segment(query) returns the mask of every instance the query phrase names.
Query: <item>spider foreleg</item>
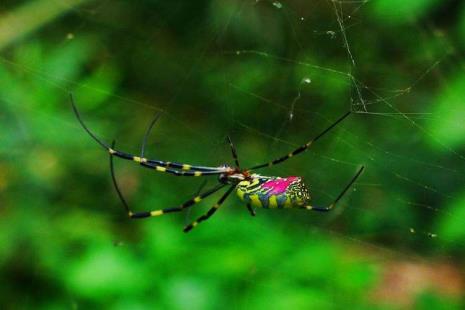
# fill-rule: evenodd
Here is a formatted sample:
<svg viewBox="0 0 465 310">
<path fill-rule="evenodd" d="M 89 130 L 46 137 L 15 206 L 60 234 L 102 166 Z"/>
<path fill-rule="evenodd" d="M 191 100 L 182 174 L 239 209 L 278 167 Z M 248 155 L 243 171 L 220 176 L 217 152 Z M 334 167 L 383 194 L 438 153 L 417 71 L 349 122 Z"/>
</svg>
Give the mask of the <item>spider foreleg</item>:
<svg viewBox="0 0 465 310">
<path fill-rule="evenodd" d="M 118 185 L 114 171 L 113 156 L 114 155 L 110 154 L 110 170 L 113 184 L 118 195 L 125 208 L 127 213 L 130 218 L 136 219 L 157 216 L 173 212 L 179 212 L 196 204 L 203 200 L 205 198 L 211 195 L 219 190 L 227 185 L 222 183 L 217 185 L 213 188 L 206 191 L 200 194 L 189 200 L 177 207 L 167 208 L 158 210 L 148 211 L 133 212 L 129 207 Z M 113 140 L 112 147 L 114 147 L 115 143 Z"/>
<path fill-rule="evenodd" d="M 143 157 L 147 138 L 153 126 L 158 119 L 158 114 L 151 123 L 145 134 L 141 150 L 141 156 L 137 156 L 117 150 L 98 138 L 86 125 L 83 121 L 75 103 L 72 95 L 70 92 L 70 101 L 75 115 L 81 126 L 88 134 L 88 135 L 102 147 L 111 155 L 127 160 L 133 161 L 140 164 L 145 167 L 161 172 L 165 172 L 179 176 L 192 176 L 215 175 L 224 173 L 225 169 L 224 167 L 210 167 L 170 162 L 159 160 L 150 159 Z"/>
</svg>

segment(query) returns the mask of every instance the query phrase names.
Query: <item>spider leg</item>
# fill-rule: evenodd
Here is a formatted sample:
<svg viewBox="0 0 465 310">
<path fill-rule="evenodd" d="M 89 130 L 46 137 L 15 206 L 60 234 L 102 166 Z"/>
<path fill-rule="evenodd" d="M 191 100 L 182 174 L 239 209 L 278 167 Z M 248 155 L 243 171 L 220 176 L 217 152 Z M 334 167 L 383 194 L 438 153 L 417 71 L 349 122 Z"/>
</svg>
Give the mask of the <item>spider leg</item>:
<svg viewBox="0 0 465 310">
<path fill-rule="evenodd" d="M 217 184 L 214 188 L 210 189 L 199 195 L 189 200 L 177 207 L 167 208 L 156 210 L 149 211 L 133 212 L 129 212 L 128 214 L 130 218 L 135 219 L 150 217 L 160 216 L 169 213 L 175 212 L 179 212 L 194 205 L 198 203 L 205 198 L 213 194 L 227 185 L 225 184 Z"/>
<path fill-rule="evenodd" d="M 323 212 L 331 211 L 342 197 L 345 195 L 348 190 L 354 183 L 358 178 L 364 170 L 364 166 L 362 166 L 345 187 L 333 202 L 329 206 L 325 207 L 310 206 L 306 206 L 300 207 L 304 209 L 316 211 Z"/>
<path fill-rule="evenodd" d="M 136 162 L 147 168 L 153 169 L 160 172 L 164 172 L 180 176 L 191 176 L 214 175 L 225 173 L 225 168 L 221 167 L 213 167 L 195 166 L 187 164 L 164 162 L 166 161 L 148 159 L 141 156 L 137 156 L 120 151 L 110 147 L 110 146 L 101 140 L 86 126 L 81 117 L 74 101 L 72 94 L 69 95 L 73 110 L 80 124 L 87 133 L 101 146 L 107 150 L 110 154 L 120 158 Z M 158 118 L 156 117 L 146 133 L 147 136 L 151 129 Z M 143 148 L 145 149 L 145 140 L 144 138 Z M 175 168 L 173 169 L 167 167 L 169 167 Z"/>
<path fill-rule="evenodd" d="M 206 220 L 212 216 L 219 208 L 226 199 L 231 193 L 234 189 L 235 187 L 233 184 L 228 190 L 219 200 L 218 202 L 203 215 L 193 222 L 185 227 L 183 231 L 188 232 L 198 225 L 201 222 Z"/>
<path fill-rule="evenodd" d="M 140 158 L 144 158 L 145 148 L 147 141 L 149 135 L 153 127 L 159 118 L 161 114 L 162 113 L 156 113 L 153 120 L 151 122 L 144 135 L 143 142 L 142 142 Z"/>
<path fill-rule="evenodd" d="M 227 140 L 230 146 L 233 157 L 235 161 L 236 167 L 240 169 L 240 165 L 237 154 L 236 149 L 230 137 L 228 136 L 227 135 Z"/>
<path fill-rule="evenodd" d="M 186 170 L 199 171 L 215 171 L 219 168 L 202 167 L 198 166 L 193 166 L 185 164 L 174 163 L 148 159 L 144 157 L 146 143 L 149 136 L 153 127 L 160 117 L 161 113 L 156 113 L 153 119 L 145 132 L 141 148 L 141 153 L 140 157 L 133 156 L 132 160 L 138 162 L 143 166 L 150 168 L 155 169 L 161 172 L 167 172 L 179 176 L 200 176 L 199 174 L 194 172 L 193 174 L 188 173 L 184 173 L 171 169 L 167 169 L 167 171 L 164 171 L 164 169 L 157 169 L 156 166 L 169 167 L 186 171 Z"/>
<path fill-rule="evenodd" d="M 207 183 L 208 180 L 207 179 L 203 179 L 202 182 L 199 187 L 195 193 L 195 196 L 201 195 L 200 194 L 204 188 Z M 184 224 L 187 224 L 190 218 L 191 211 L 192 209 L 190 208 L 189 207 L 185 213 Z"/>
<path fill-rule="evenodd" d="M 177 169 L 173 169 L 161 166 L 144 161 L 146 159 L 137 157 L 138 158 L 132 159 L 137 162 L 141 164 L 141 166 L 161 172 L 172 174 L 176 176 L 190 176 L 197 177 L 211 175 L 217 175 L 222 174 L 227 171 L 226 170 L 220 167 L 218 168 L 214 168 L 217 170 L 205 171 L 200 171 L 192 169 L 187 171 L 182 171 Z"/>
<path fill-rule="evenodd" d="M 110 171 L 113 184 L 116 191 L 122 203 L 125 208 L 127 213 L 130 214 L 131 212 L 129 206 L 126 201 L 119 188 L 114 171 L 113 156 L 110 152 L 109 156 L 110 162 Z M 112 149 L 115 145 L 116 141 L 114 139 L 112 142 Z"/>
<path fill-rule="evenodd" d="M 247 207 L 247 208 L 249 212 L 253 217 L 254 215 L 255 217 L 256 213 L 255 211 L 252 207 L 248 202 Z"/>
<path fill-rule="evenodd" d="M 318 135 L 314 138 L 305 144 L 296 149 L 290 153 L 286 155 L 267 163 L 261 164 L 253 167 L 247 170 L 254 170 L 266 167 L 269 167 L 280 163 L 306 150 L 311 146 L 313 142 L 317 141 L 319 139 L 327 133 L 351 114 L 350 110 L 337 120 L 331 125 Z"/>
<path fill-rule="evenodd" d="M 116 178 L 114 171 L 113 156 L 114 155 L 110 154 L 110 168 L 113 184 L 118 195 L 125 208 L 127 213 L 130 218 L 143 218 L 163 215 L 164 214 L 174 212 L 178 212 L 190 207 L 198 203 L 203 199 L 211 195 L 219 190 L 227 185 L 222 183 L 200 194 L 189 200 L 177 207 L 168 208 L 157 210 L 150 211 L 132 212 L 123 195 L 117 183 Z M 113 147 L 115 143 L 113 140 Z"/>
</svg>

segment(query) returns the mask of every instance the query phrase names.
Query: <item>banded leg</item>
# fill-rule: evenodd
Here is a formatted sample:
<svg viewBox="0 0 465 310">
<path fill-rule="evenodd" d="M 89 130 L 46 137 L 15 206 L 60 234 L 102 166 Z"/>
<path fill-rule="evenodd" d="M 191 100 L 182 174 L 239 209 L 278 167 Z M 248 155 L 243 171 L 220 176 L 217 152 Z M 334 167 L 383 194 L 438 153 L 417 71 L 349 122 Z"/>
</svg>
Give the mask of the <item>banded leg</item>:
<svg viewBox="0 0 465 310">
<path fill-rule="evenodd" d="M 247 205 L 247 208 L 249 212 L 252 216 L 256 216 L 256 212 L 255 211 L 250 204 L 249 202 Z"/>
<path fill-rule="evenodd" d="M 364 170 L 364 166 L 362 166 L 350 181 L 342 191 L 337 197 L 330 205 L 326 207 L 306 206 L 300 207 L 304 209 L 316 211 L 323 212 L 331 211 L 339 201 L 346 193 L 348 190 L 358 178 Z"/>
<path fill-rule="evenodd" d="M 199 196 L 202 191 L 207 183 L 208 180 L 207 179 L 203 179 L 203 180 L 199 187 L 195 193 L 194 196 Z M 185 214 L 184 219 L 184 224 L 188 223 L 190 219 L 191 210 L 193 209 L 189 208 L 188 208 L 186 212 L 183 214 Z"/>
<path fill-rule="evenodd" d="M 192 169 L 193 170 L 183 171 L 177 169 L 173 169 L 149 163 L 148 161 L 144 161 L 144 159 L 139 158 L 135 158 L 134 161 L 138 162 L 142 166 L 150 169 L 154 169 L 155 171 L 167 173 L 172 174 L 176 176 L 190 176 L 197 177 L 211 175 L 218 175 L 222 174 L 226 172 L 226 169 L 225 169 L 221 167 L 215 168 L 217 170 L 205 171 L 199 171 Z M 172 163 L 166 163 L 169 165 Z"/>
<path fill-rule="evenodd" d="M 129 212 L 128 214 L 130 218 L 135 219 L 150 217 L 160 216 L 169 213 L 175 212 L 179 212 L 194 205 L 198 203 L 205 198 L 213 194 L 227 185 L 225 184 L 217 184 L 214 188 L 210 189 L 199 195 L 189 200 L 177 207 L 167 208 L 157 210 L 136 212 L 137 213 Z"/>
<path fill-rule="evenodd" d="M 203 199 L 211 195 L 219 190 L 227 184 L 218 184 L 213 188 L 208 190 L 203 193 L 196 196 L 177 207 L 168 208 L 157 210 L 150 211 L 132 212 L 123 195 L 117 183 L 116 178 L 114 171 L 113 156 L 114 155 L 110 154 L 110 168 L 113 184 L 118 195 L 124 206 L 129 217 L 134 219 L 138 218 L 142 218 L 158 216 L 168 213 L 175 212 L 179 212 L 194 205 L 198 203 Z M 114 145 L 114 141 L 112 145 Z"/>
<path fill-rule="evenodd" d="M 221 167 L 215 167 L 195 166 L 187 164 L 175 163 L 167 162 L 159 160 L 148 159 L 141 156 L 137 156 L 120 151 L 112 148 L 97 137 L 84 123 L 75 104 L 72 94 L 70 94 L 70 99 L 74 113 L 80 124 L 83 128 L 91 137 L 94 140 L 102 147 L 107 150 L 110 154 L 123 159 L 131 160 L 151 169 L 161 172 L 165 172 L 180 176 L 191 176 L 214 175 L 225 173 L 225 168 Z M 155 118 L 146 134 L 149 132 L 158 118 Z M 144 143 L 144 150 L 145 148 L 145 141 Z"/>
<path fill-rule="evenodd" d="M 305 144 L 296 149 L 290 153 L 286 155 L 267 163 L 261 164 L 253 167 L 247 170 L 254 170 L 266 167 L 269 167 L 280 163 L 306 150 L 311 146 L 313 142 L 317 141 L 319 139 L 327 133 L 352 113 L 349 111 L 337 120 L 330 126 L 314 138 Z"/>
<path fill-rule="evenodd" d="M 230 146 L 233 157 L 235 161 L 236 168 L 240 168 L 240 165 L 237 154 L 236 149 L 230 137 L 228 136 L 227 135 L 227 139 Z"/>
<path fill-rule="evenodd" d="M 146 143 L 149 136 L 153 127 L 158 120 L 161 114 L 160 113 L 156 113 L 153 120 L 151 122 L 144 135 L 141 149 L 141 153 L 140 157 L 133 157 L 132 160 L 138 162 L 143 166 L 150 168 L 154 168 L 154 165 L 156 170 L 156 166 L 169 167 L 186 171 L 193 170 L 194 172 L 193 174 L 178 172 L 171 169 L 166 170 L 162 169 L 157 169 L 161 172 L 168 172 L 176 175 L 195 176 L 200 176 L 199 172 L 196 175 L 195 171 L 206 171 L 218 170 L 218 168 L 211 168 L 207 167 L 193 166 L 185 164 L 174 163 L 148 159 L 144 157 Z M 204 175 L 204 173 L 201 174 Z"/>
<path fill-rule="evenodd" d="M 203 221 L 204 221 L 211 217 L 219 208 L 226 199 L 231 193 L 234 189 L 235 187 L 233 184 L 228 190 L 219 200 L 212 208 L 208 210 L 208 212 L 201 216 L 196 220 L 190 224 L 185 227 L 183 231 L 185 232 L 189 232 L 191 230 Z"/>
</svg>

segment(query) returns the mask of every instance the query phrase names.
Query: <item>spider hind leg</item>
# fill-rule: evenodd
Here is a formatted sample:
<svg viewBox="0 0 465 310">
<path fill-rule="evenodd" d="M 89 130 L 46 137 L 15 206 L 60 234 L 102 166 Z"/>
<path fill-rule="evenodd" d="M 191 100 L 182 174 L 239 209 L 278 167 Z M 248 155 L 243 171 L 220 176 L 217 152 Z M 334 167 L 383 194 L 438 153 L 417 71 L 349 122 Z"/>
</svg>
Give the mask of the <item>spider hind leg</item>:
<svg viewBox="0 0 465 310">
<path fill-rule="evenodd" d="M 337 197 L 330 205 L 326 207 L 313 206 L 309 205 L 300 207 L 307 210 L 309 210 L 321 212 L 327 212 L 332 210 L 340 200 L 347 192 L 349 189 L 355 182 L 361 174 L 363 171 L 365 167 L 363 165 L 358 171 L 352 178 L 350 181 L 344 188 Z"/>
</svg>

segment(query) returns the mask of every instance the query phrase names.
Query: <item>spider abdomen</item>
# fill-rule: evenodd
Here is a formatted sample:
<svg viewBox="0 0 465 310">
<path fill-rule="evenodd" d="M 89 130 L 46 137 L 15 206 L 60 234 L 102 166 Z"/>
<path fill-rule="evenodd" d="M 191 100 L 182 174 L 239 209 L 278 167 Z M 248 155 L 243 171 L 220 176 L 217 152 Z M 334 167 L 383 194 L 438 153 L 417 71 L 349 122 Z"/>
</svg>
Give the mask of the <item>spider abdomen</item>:
<svg viewBox="0 0 465 310">
<path fill-rule="evenodd" d="M 236 188 L 236 193 L 240 199 L 254 207 L 273 208 L 289 208 L 303 206 L 307 204 L 310 199 L 309 191 L 305 184 L 303 183 L 302 178 L 293 176 L 285 178 L 277 177 L 264 177 L 258 176 L 249 180 L 240 181 Z"/>
</svg>

